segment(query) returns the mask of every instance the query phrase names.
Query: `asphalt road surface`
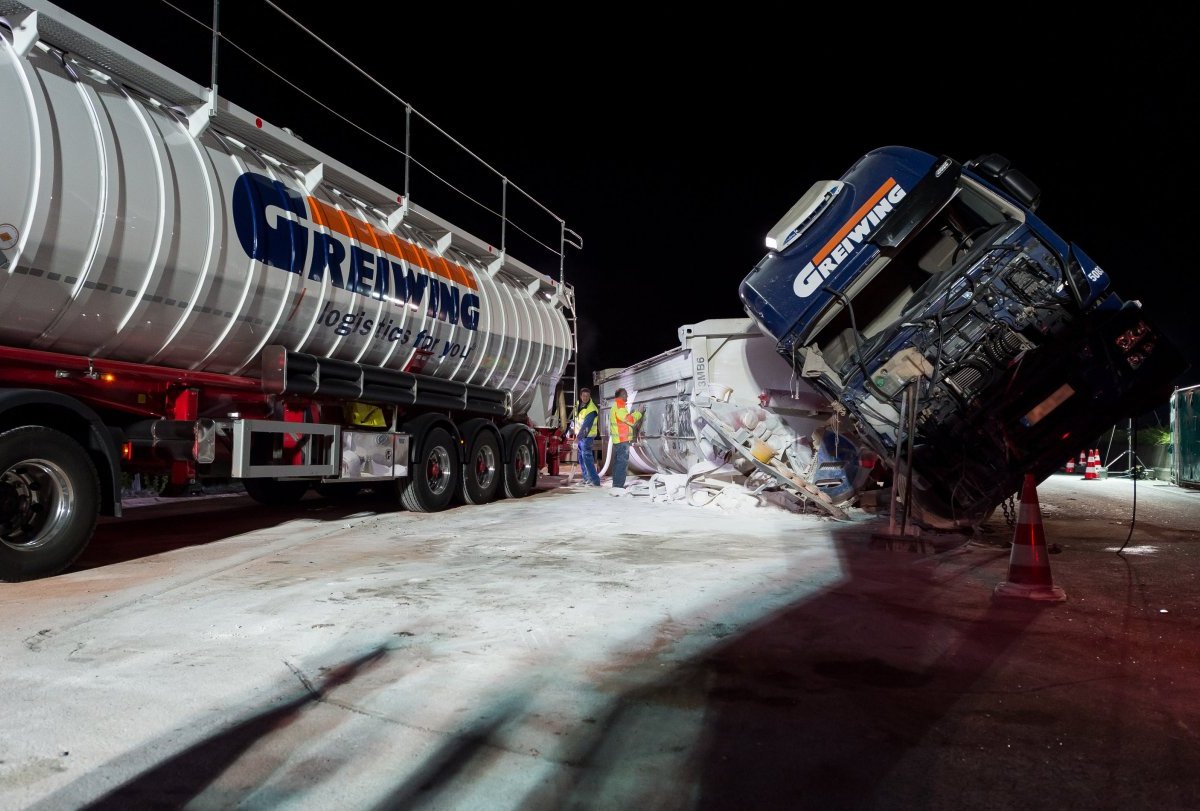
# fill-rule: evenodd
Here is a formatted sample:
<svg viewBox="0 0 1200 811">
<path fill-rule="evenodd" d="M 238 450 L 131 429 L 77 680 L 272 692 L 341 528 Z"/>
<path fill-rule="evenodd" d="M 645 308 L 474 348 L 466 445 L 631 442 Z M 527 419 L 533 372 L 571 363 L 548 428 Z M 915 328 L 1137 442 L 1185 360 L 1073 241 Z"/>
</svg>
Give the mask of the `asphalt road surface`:
<svg viewBox="0 0 1200 811">
<path fill-rule="evenodd" d="M 936 554 L 879 550 L 869 539 L 875 520 L 844 524 L 774 509 L 705 509 L 551 486 L 529 498 L 429 515 L 335 506 L 313 498 L 292 511 L 262 509 L 242 496 L 135 507 L 121 521 L 106 521 L 73 571 L 45 581 L 0 585 L 6 698 L 0 722 L 0 808 L 408 808 L 1196 808 L 1200 801 L 1200 588 L 1200 493 L 1147 481 L 1137 482 L 1137 522 L 1126 550 L 1134 482 L 1055 476 L 1038 488 L 1054 578 L 1069 597 L 1060 605 L 993 600 L 992 591 L 1007 575 L 1009 529 L 1000 522 L 972 541 L 939 535 Z"/>
</svg>

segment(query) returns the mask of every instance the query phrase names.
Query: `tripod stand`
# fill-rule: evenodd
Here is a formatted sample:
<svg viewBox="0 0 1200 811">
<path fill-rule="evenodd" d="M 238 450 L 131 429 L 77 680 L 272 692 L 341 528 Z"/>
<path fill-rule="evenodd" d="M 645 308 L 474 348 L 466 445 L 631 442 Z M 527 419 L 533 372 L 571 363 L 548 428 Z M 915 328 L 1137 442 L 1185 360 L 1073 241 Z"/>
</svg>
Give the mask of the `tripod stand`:
<svg viewBox="0 0 1200 811">
<path fill-rule="evenodd" d="M 1134 439 L 1133 420 L 1131 417 L 1128 422 L 1127 433 L 1127 449 L 1104 467 L 1108 468 L 1128 455 L 1128 470 L 1114 475 L 1128 476 L 1133 477 L 1137 468 L 1145 471 L 1145 464 L 1136 454 L 1134 450 Z"/>
</svg>

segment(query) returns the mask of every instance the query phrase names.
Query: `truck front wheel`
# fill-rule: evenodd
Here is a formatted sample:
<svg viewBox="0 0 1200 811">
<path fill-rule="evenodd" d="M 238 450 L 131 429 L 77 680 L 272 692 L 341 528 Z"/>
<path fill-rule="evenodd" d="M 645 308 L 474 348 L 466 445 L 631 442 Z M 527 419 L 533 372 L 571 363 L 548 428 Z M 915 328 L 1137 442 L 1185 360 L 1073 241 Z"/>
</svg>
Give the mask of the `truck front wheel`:
<svg viewBox="0 0 1200 811">
<path fill-rule="evenodd" d="M 457 489 L 460 472 L 457 443 L 445 428 L 436 427 L 428 431 L 421 439 L 418 452 L 414 457 L 410 477 L 401 482 L 401 502 L 411 512 L 438 512 L 448 507 Z"/>
<path fill-rule="evenodd" d="M 91 458 L 77 442 L 61 432 L 41 426 L 26 426 L 0 433 L 0 581 L 16 582 L 57 574 L 70 566 L 84 549 L 94 530 L 100 502 L 99 477 Z"/>
</svg>

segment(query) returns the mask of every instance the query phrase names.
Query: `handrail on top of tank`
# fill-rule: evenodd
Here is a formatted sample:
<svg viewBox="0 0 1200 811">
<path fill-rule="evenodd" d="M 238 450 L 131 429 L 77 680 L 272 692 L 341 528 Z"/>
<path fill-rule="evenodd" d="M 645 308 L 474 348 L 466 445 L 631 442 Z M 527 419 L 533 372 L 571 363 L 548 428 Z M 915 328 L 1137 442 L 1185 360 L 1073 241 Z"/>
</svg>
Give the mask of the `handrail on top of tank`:
<svg viewBox="0 0 1200 811">
<path fill-rule="evenodd" d="M 563 282 L 566 247 L 582 250 L 582 236 L 566 226 L 565 220 L 451 135 L 380 81 L 271 0 L 262 1 L 304 32 L 396 101 L 404 105 L 406 113 L 404 158 L 405 162 L 403 195 L 406 202 L 410 199 L 410 163 L 416 163 L 437 179 L 501 220 L 501 252 L 507 251 L 507 228 L 509 224 L 535 242 L 559 257 L 559 282 Z M 432 170 L 412 158 L 410 118 L 414 114 L 501 180 L 502 188 L 502 211 L 497 212 L 459 189 Z M 541 209 L 559 224 L 559 247 L 555 250 L 507 218 L 508 188 L 510 187 Z M 216 82 L 215 64 L 217 57 L 214 47 L 213 86 Z M 214 0 L 214 23 L 217 18 L 216 9 L 220 0 Z M 231 42 L 214 29 L 214 35 Z"/>
<path fill-rule="evenodd" d="M 509 225 L 559 258 L 559 286 L 565 291 L 564 267 L 567 248 L 583 249 L 582 237 L 567 226 L 565 220 L 447 133 L 352 62 L 345 60 L 404 105 L 406 110 L 406 130 L 414 112 L 434 130 L 477 161 L 490 173 L 501 180 L 502 204 L 499 212 L 473 197 L 412 156 L 408 137 L 403 151 L 331 107 L 278 72 L 220 32 L 220 0 L 213 0 L 212 26 L 168 0 L 160 0 L 163 4 L 212 34 L 211 71 L 207 88 L 146 57 L 142 53 L 47 0 L 0 0 L 0 10 L 7 14 L 16 13 L 19 21 L 36 12 L 35 37 L 40 39 L 42 28 L 68 40 L 65 51 L 97 67 L 106 74 L 115 70 L 133 87 L 153 100 L 187 117 L 206 110 L 210 119 L 216 120 L 220 101 L 217 93 L 219 42 L 224 41 L 267 72 L 330 114 L 380 144 L 404 157 L 405 190 L 396 200 L 406 212 L 411 202 L 409 185 L 412 165 L 419 167 L 441 183 L 500 220 L 501 234 L 500 246 L 501 258 L 507 257 Z M 521 195 L 547 214 L 558 226 L 557 249 L 538 239 L 508 216 L 508 189 L 510 185 Z M 344 60 L 332 46 L 305 27 L 304 31 Z M 507 258 L 504 267 L 521 266 L 531 272 L 538 273 L 514 258 Z M 282 133 L 295 137 L 291 130 L 284 127 Z M 188 126 L 199 125 L 194 119 Z"/>
<path fill-rule="evenodd" d="M 582 235 L 567 226 L 565 220 L 447 132 L 377 79 L 270 0 L 264 2 L 405 107 L 405 147 L 401 149 L 328 105 L 271 67 L 219 30 L 219 0 L 213 0 L 213 25 L 209 25 L 168 0 L 159 0 L 165 5 L 213 34 L 209 90 L 215 98 L 217 91 L 219 54 L 216 42 L 223 41 L 288 86 L 342 121 L 383 146 L 403 156 L 405 162 L 402 198 L 405 204 L 411 202 L 410 180 L 411 168 L 414 164 L 453 191 L 500 220 L 501 230 L 500 248 L 503 255 L 507 253 L 507 229 L 510 225 L 529 239 L 559 258 L 559 284 L 565 283 L 565 257 L 567 247 L 583 250 Z M 497 211 L 458 187 L 413 156 L 411 148 L 411 118 L 414 114 L 501 180 L 501 211 Z M 507 216 L 509 186 L 548 215 L 558 224 L 558 249 L 546 244 Z"/>
</svg>

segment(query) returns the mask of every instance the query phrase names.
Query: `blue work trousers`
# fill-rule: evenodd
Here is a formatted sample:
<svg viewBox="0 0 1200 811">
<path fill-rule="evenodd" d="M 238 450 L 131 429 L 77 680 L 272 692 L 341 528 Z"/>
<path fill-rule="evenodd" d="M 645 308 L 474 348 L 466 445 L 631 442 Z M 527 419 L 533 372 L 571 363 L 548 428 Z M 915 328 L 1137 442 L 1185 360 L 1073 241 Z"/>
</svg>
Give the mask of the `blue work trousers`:
<svg viewBox="0 0 1200 811">
<path fill-rule="evenodd" d="M 585 481 L 597 486 L 602 484 L 595 465 L 594 444 L 594 437 L 587 436 L 578 438 L 577 445 L 578 457 L 582 472 L 582 477 Z"/>
<path fill-rule="evenodd" d="M 629 442 L 613 443 L 612 474 L 613 488 L 624 488 L 626 479 L 629 456 Z"/>
</svg>

